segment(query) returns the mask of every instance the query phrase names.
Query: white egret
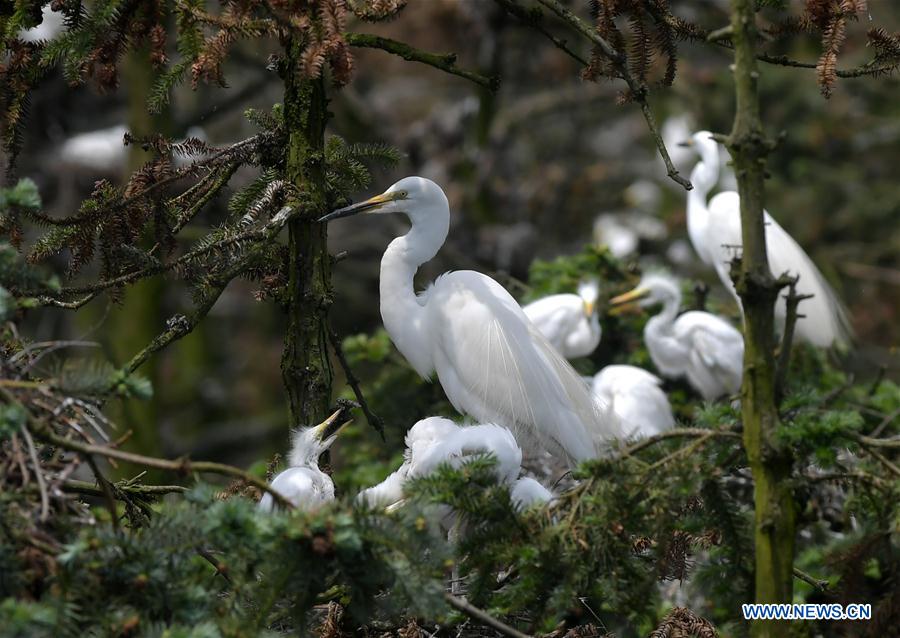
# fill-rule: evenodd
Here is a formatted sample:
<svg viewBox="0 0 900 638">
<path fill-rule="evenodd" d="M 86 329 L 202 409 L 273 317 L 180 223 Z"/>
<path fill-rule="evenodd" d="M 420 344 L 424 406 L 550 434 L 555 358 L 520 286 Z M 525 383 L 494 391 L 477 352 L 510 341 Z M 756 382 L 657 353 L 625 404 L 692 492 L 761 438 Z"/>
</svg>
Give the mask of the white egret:
<svg viewBox="0 0 900 638">
<path fill-rule="evenodd" d="M 661 388 L 662 380 L 644 369 L 629 365 L 607 365 L 595 375 L 592 382 L 592 391 L 595 397 L 605 401 L 617 416 L 627 436 L 652 436 L 674 427 L 675 423 L 670 404 L 665 393 Z"/>
<path fill-rule="evenodd" d="M 721 281 L 741 305 L 730 276 L 730 260 L 742 243 L 739 194 L 733 191 L 720 192 L 707 203 L 707 196 L 719 179 L 720 157 L 718 144 L 706 130 L 693 135 L 687 143 L 698 152 L 701 158 L 690 175 L 694 189 L 688 192 L 687 217 L 688 233 L 696 251 L 704 262 L 714 267 Z M 851 332 L 845 308 L 822 274 L 801 247 L 766 211 L 765 226 L 767 250 L 770 272 L 777 277 L 784 273 L 799 277 L 796 287 L 797 294 L 814 296 L 800 303 L 800 318 L 796 325 L 796 334 L 798 338 L 820 347 L 849 343 Z M 786 306 L 782 295 L 775 306 L 776 322 L 780 329 L 785 322 Z"/>
<path fill-rule="evenodd" d="M 391 241 L 381 260 L 380 307 L 384 325 L 394 344 L 419 374 L 426 378 L 435 373 L 453 407 L 482 423 L 495 423 L 510 429 L 529 452 L 542 447 L 568 460 L 576 462 L 596 457 L 601 443 L 619 436 L 619 428 L 611 415 L 600 413 L 585 383 L 528 319 L 514 298 L 492 278 L 474 271 L 447 272 L 417 296 L 413 280 L 418 267 L 433 258 L 447 237 L 450 219 L 449 203 L 439 185 L 422 177 L 405 177 L 380 195 L 322 217 L 321 222 L 360 213 L 405 213 L 412 224 L 408 233 Z"/>
<path fill-rule="evenodd" d="M 518 511 L 522 511 L 543 505 L 550 502 L 554 497 L 553 493 L 533 478 L 527 477 L 520 477 L 512 486 L 510 490 L 510 498 L 514 508 Z"/>
<path fill-rule="evenodd" d="M 595 309 L 599 293 L 599 286 L 596 280 L 592 279 L 581 282 L 578 287 L 578 294 L 556 294 L 541 298 L 523 307 L 524 313 L 556 350 L 566 358 L 571 359 L 590 355 L 599 345 L 602 331 Z"/>
<path fill-rule="evenodd" d="M 706 312 L 690 311 L 678 316 L 681 300 L 681 293 L 677 280 L 661 274 L 644 275 L 636 289 L 610 300 L 613 306 L 638 300 L 642 307 L 663 304 L 662 312 L 648 320 L 644 330 L 644 340 L 652 360 L 661 374 L 668 378 L 685 377 L 704 399 L 710 400 L 737 392 L 741 386 L 744 344 L 742 334 L 721 318 Z"/>
<path fill-rule="evenodd" d="M 288 457 L 288 468 L 278 474 L 271 482 L 271 487 L 297 508 L 309 511 L 334 500 L 334 485 L 331 477 L 321 471 L 318 465 L 318 457 L 331 446 L 339 433 L 350 421 L 335 425 L 343 411 L 338 410 L 319 425 L 300 429 L 292 434 L 292 447 Z M 276 503 L 270 493 L 265 493 L 259 503 L 258 508 L 262 511 L 272 511 Z"/>
<path fill-rule="evenodd" d="M 459 425 L 444 417 L 429 417 L 418 421 L 408 432 L 405 439 L 406 448 L 402 465 L 382 482 L 361 492 L 356 499 L 375 507 L 390 507 L 399 503 L 405 498 L 404 487 L 407 481 L 431 475 L 443 464 L 456 468 L 479 456 L 490 455 L 496 460 L 492 470 L 498 483 L 510 486 L 512 502 L 518 507 L 529 507 L 540 502 L 547 502 L 553 495 L 533 479 L 520 477 L 521 471 L 522 452 L 511 432 L 507 429 L 493 424 Z"/>
</svg>

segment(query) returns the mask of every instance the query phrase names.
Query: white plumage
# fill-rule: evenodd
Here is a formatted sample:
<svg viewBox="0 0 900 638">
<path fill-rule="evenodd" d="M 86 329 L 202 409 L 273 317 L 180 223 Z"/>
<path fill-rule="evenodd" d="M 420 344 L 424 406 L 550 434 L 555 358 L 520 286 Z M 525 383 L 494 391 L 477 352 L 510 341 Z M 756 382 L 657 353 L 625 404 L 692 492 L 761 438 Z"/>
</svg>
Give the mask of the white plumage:
<svg viewBox="0 0 900 638">
<path fill-rule="evenodd" d="M 730 276 L 730 261 L 742 244 L 740 210 L 740 199 L 737 192 L 728 191 L 717 194 L 707 203 L 706 198 L 719 179 L 720 157 L 718 145 L 708 131 L 702 131 L 691 137 L 691 144 L 701 156 L 690 177 L 695 188 L 688 193 L 687 216 L 689 235 L 697 253 L 704 262 L 714 267 L 722 283 L 741 305 Z M 814 296 L 810 299 L 802 301 L 799 308 L 801 316 L 796 325 L 796 333 L 799 338 L 820 347 L 849 343 L 851 332 L 845 308 L 814 263 L 796 241 L 765 211 L 765 227 L 767 250 L 770 271 L 775 278 L 785 273 L 800 277 L 796 286 L 798 294 Z M 780 329 L 784 324 L 786 309 L 784 298 L 780 297 L 776 305 L 776 322 Z"/>
<path fill-rule="evenodd" d="M 558 352 L 568 359 L 576 358 L 590 355 L 600 343 L 602 331 L 595 309 L 596 302 L 599 295 L 599 287 L 596 280 L 589 280 L 581 283 L 578 288 L 578 294 L 556 294 L 541 298 L 523 307 L 523 311 L 528 318 Z"/>
<path fill-rule="evenodd" d="M 400 352 L 423 378 L 435 373 L 453 407 L 483 423 L 494 423 L 511 429 L 526 451 L 544 448 L 569 461 L 579 461 L 595 457 L 603 443 L 619 436 L 618 426 L 610 414 L 604 414 L 593 401 L 588 386 L 531 323 L 513 297 L 501 285 L 486 275 L 472 271 L 457 271 L 444 274 L 418 296 L 412 280 L 419 266 L 434 257 L 448 235 L 450 214 L 447 198 L 437 184 L 421 177 L 408 177 L 391 186 L 385 193 L 321 218 L 325 221 L 362 212 L 405 213 L 412 224 L 408 233 L 391 241 L 381 261 L 380 304 L 384 326 Z"/>
<path fill-rule="evenodd" d="M 450 420 L 442 417 L 429 417 L 418 422 L 408 431 L 405 440 L 406 448 L 402 465 L 381 483 L 360 492 L 357 499 L 374 507 L 390 507 L 405 499 L 404 486 L 408 480 L 429 476 L 445 463 L 457 469 L 467 462 L 479 456 L 491 455 L 496 461 L 493 470 L 498 483 L 510 486 L 512 502 L 518 507 L 528 507 L 539 502 L 545 502 L 553 497 L 548 490 L 532 479 L 520 478 L 522 453 L 511 432 L 505 428 L 492 424 L 459 426 Z"/>
<path fill-rule="evenodd" d="M 630 437 L 638 436 L 642 437 L 655 435 L 672 428 L 675 423 L 670 404 L 665 393 L 661 388 L 662 380 L 646 370 L 631 365 L 608 365 L 593 377 L 592 388 L 593 395 L 608 404 L 618 418 L 626 435 Z"/>
<path fill-rule="evenodd" d="M 690 384 L 707 400 L 736 393 L 741 386 L 744 343 L 741 333 L 722 319 L 707 312 L 691 311 L 678 315 L 681 301 L 681 293 L 677 281 L 663 274 L 651 274 L 643 277 L 637 288 L 630 292 L 612 299 L 611 304 L 617 305 L 640 299 L 641 306 L 663 304 L 663 310 L 647 322 L 644 331 L 644 340 L 652 360 L 661 374 L 668 378 L 686 377 Z"/>
<path fill-rule="evenodd" d="M 331 446 L 340 430 L 350 422 L 334 427 L 341 413 L 340 409 L 319 425 L 300 429 L 292 434 L 292 447 L 288 457 L 289 467 L 275 476 L 270 486 L 298 509 L 310 511 L 334 500 L 334 486 L 332 478 L 318 468 L 318 457 Z M 262 511 L 268 512 L 274 510 L 275 502 L 271 494 L 265 493 L 259 503 L 258 508 Z"/>
</svg>

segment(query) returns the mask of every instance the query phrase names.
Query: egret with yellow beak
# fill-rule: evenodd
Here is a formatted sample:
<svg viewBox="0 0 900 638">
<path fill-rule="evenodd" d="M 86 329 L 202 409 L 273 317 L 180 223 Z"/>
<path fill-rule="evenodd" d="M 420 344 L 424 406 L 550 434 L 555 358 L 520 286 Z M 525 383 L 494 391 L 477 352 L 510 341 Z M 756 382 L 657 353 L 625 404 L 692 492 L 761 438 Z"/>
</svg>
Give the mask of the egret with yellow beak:
<svg viewBox="0 0 900 638">
<path fill-rule="evenodd" d="M 384 326 L 397 348 L 419 374 L 427 378 L 435 374 L 454 408 L 481 423 L 495 423 L 511 430 L 526 453 L 547 450 L 569 463 L 596 457 L 602 444 L 620 436 L 620 429 L 612 414 L 599 408 L 592 399 L 588 386 L 530 321 L 514 298 L 494 279 L 474 271 L 454 271 L 441 275 L 423 292 L 416 294 L 413 280 L 418 267 L 434 257 L 448 235 L 450 219 L 449 202 L 439 185 L 422 177 L 405 177 L 380 195 L 322 217 L 322 222 L 362 213 L 375 214 L 404 213 L 412 224 L 408 233 L 391 241 L 381 260 L 380 307 Z"/>
<path fill-rule="evenodd" d="M 741 387 L 744 344 L 742 334 L 721 318 L 710 313 L 699 311 L 690 311 L 679 315 L 681 292 L 677 280 L 663 274 L 647 274 L 635 289 L 610 300 L 611 305 L 618 306 L 635 302 L 644 307 L 662 304 L 663 310 L 647 322 L 644 329 L 644 341 L 654 364 L 662 376 L 673 379 L 685 377 L 704 399 L 709 400 L 737 393 Z"/>
<path fill-rule="evenodd" d="M 334 500 L 334 486 L 332 478 L 319 469 L 318 460 L 321 454 L 330 448 L 341 431 L 349 424 L 351 420 L 341 421 L 344 409 L 339 409 L 317 426 L 302 428 L 292 434 L 292 447 L 288 457 L 289 467 L 275 476 L 270 486 L 297 508 L 304 510 L 312 510 Z M 272 511 L 275 503 L 270 493 L 265 493 L 258 506 L 261 511 Z"/>
<path fill-rule="evenodd" d="M 600 287 L 595 279 L 581 281 L 578 287 L 578 294 L 556 294 L 541 298 L 523 307 L 525 314 L 554 347 L 567 359 L 571 359 L 590 355 L 600 343 L 602 331 L 595 309 Z"/>
</svg>

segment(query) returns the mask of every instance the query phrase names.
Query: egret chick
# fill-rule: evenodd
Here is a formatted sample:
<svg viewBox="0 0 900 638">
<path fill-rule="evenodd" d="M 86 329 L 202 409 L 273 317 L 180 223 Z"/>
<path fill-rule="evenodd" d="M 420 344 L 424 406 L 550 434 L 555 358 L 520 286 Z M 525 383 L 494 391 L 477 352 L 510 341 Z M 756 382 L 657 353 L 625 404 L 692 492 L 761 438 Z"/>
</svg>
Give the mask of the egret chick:
<svg viewBox="0 0 900 638">
<path fill-rule="evenodd" d="M 483 423 L 495 423 L 515 431 L 517 440 L 530 451 L 545 449 L 571 463 L 597 457 L 600 446 L 620 436 L 618 425 L 610 414 L 602 414 L 592 399 L 586 384 L 529 320 L 513 297 L 494 279 L 474 271 L 447 272 L 417 296 L 413 280 L 418 267 L 433 258 L 446 239 L 449 230 L 450 212 L 447 197 L 438 185 L 423 177 L 407 177 L 392 185 L 387 191 L 360 203 L 340 209 L 319 219 L 323 222 L 360 213 L 404 213 L 412 224 L 408 233 L 392 241 L 382 257 L 380 279 L 380 307 L 385 329 L 400 352 L 423 378 L 435 373 L 453 407 Z"/>
<path fill-rule="evenodd" d="M 336 439 L 338 434 L 350 421 L 336 425 L 343 410 L 338 410 L 318 426 L 302 428 L 292 434 L 292 447 L 288 457 L 289 467 L 275 476 L 270 486 L 298 509 L 309 511 L 334 500 L 334 486 L 332 478 L 318 468 L 318 457 L 329 448 Z M 268 512 L 273 510 L 275 502 L 271 494 L 265 493 L 259 503 L 258 508 L 262 511 Z"/>
<path fill-rule="evenodd" d="M 594 376 L 592 382 L 592 391 L 594 396 L 606 402 L 618 417 L 627 436 L 649 437 L 674 427 L 675 423 L 670 403 L 665 393 L 661 388 L 662 380 L 644 369 L 628 365 L 607 365 Z"/>
<path fill-rule="evenodd" d="M 727 191 L 717 194 L 707 203 L 707 197 L 719 178 L 721 164 L 718 144 L 707 130 L 693 134 L 687 144 L 701 156 L 690 175 L 694 189 L 688 192 L 687 223 L 690 239 L 702 261 L 714 267 L 719 278 L 740 306 L 741 302 L 730 275 L 730 261 L 742 244 L 740 209 L 740 198 L 737 192 Z M 795 330 L 799 338 L 819 347 L 851 343 L 851 331 L 845 307 L 808 255 L 768 212 L 764 213 L 768 265 L 773 276 L 777 277 L 785 273 L 799 277 L 796 287 L 797 294 L 813 296 L 802 302 Z M 783 296 L 779 296 L 775 309 L 776 325 L 782 330 L 786 314 L 786 303 Z"/>
<path fill-rule="evenodd" d="M 557 294 L 544 297 L 522 307 L 526 316 L 557 351 L 568 359 L 576 358 L 590 355 L 600 343 L 602 332 L 598 317 L 595 311 L 599 290 L 598 282 L 592 279 L 581 282 L 578 287 L 578 294 Z"/>
<path fill-rule="evenodd" d="M 662 304 L 662 311 L 647 321 L 644 330 L 644 340 L 654 365 L 665 378 L 685 377 L 704 399 L 709 400 L 736 393 L 741 386 L 744 345 L 742 334 L 721 318 L 707 312 L 691 311 L 678 315 L 681 302 L 681 293 L 677 280 L 659 273 L 644 276 L 636 289 L 612 299 L 611 304 L 615 306 L 635 301 L 642 307 Z"/>
</svg>

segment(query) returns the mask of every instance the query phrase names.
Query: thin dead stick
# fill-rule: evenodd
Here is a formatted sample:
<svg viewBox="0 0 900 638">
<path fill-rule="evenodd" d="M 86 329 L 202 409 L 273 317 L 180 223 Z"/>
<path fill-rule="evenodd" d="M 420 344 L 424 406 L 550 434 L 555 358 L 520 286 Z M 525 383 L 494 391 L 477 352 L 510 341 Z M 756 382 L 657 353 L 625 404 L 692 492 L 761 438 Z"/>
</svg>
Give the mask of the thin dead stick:
<svg viewBox="0 0 900 638">
<path fill-rule="evenodd" d="M 709 431 L 704 435 L 699 437 L 694 441 L 688 445 L 682 447 L 653 464 L 648 469 L 648 472 L 659 468 L 671 461 L 681 457 L 687 456 L 692 452 L 700 447 L 707 441 L 715 435 L 715 431 Z"/>
<path fill-rule="evenodd" d="M 345 374 L 346 379 L 352 390 L 370 426 L 376 430 L 384 441 L 384 424 L 381 418 L 372 412 L 363 394 L 358 381 L 347 361 L 338 336 L 334 330 L 328 327 L 328 336 L 335 354 Z"/>
<path fill-rule="evenodd" d="M 523 633 L 495 618 L 486 612 L 472 605 L 464 599 L 445 592 L 444 596 L 449 605 L 454 608 L 480 623 L 493 629 L 502 634 L 511 638 L 533 638 L 527 634 Z"/>
<path fill-rule="evenodd" d="M 826 580 L 816 578 L 794 566 L 793 571 L 793 575 L 800 580 L 812 586 L 816 589 L 822 592 L 827 592 L 829 582 Z"/>
<path fill-rule="evenodd" d="M 725 430 L 712 430 L 704 428 L 677 428 L 647 438 L 622 451 L 619 456 L 622 457 L 630 456 L 646 448 L 666 440 L 674 438 L 693 438 L 706 437 L 710 435 L 719 437 L 734 438 L 740 439 L 741 435 L 736 432 Z"/>
<path fill-rule="evenodd" d="M 36 451 L 33 439 L 26 426 L 22 425 L 21 431 L 25 440 L 29 456 L 34 466 L 34 471 L 39 489 L 41 501 L 41 507 L 40 522 L 46 522 L 49 514 L 49 499 L 46 485 Z"/>
</svg>

